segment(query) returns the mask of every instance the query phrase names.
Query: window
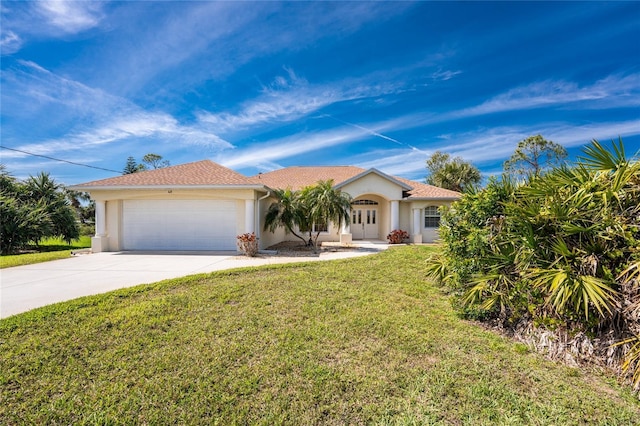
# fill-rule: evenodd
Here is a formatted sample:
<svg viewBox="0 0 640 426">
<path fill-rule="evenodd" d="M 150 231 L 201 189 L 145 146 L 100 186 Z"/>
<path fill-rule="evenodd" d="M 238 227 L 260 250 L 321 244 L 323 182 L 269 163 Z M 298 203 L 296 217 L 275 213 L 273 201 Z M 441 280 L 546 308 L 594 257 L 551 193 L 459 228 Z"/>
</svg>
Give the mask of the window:
<svg viewBox="0 0 640 426">
<path fill-rule="evenodd" d="M 362 200 L 356 200 L 352 202 L 352 205 L 378 205 L 378 202 L 372 200 L 364 199 Z"/>
<path fill-rule="evenodd" d="M 438 210 L 438 207 L 434 206 L 430 206 L 425 208 L 425 228 L 438 228 L 440 223 L 440 214 Z"/>
<path fill-rule="evenodd" d="M 322 223 L 316 224 L 314 223 L 313 225 L 312 232 L 328 232 L 328 226 L 327 222 Z"/>
</svg>

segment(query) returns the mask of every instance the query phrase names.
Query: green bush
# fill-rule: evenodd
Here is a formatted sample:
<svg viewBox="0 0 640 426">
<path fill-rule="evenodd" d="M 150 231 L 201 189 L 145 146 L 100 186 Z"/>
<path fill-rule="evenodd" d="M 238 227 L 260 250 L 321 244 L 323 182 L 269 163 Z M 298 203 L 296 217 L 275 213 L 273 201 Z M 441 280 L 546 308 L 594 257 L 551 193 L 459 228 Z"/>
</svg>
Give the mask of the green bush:
<svg viewBox="0 0 640 426">
<path fill-rule="evenodd" d="M 508 180 L 490 182 L 485 190 L 465 195 L 444 213 L 440 233 L 444 244 L 442 258 L 432 264 L 431 273 L 452 289 L 454 303 L 462 314 L 479 319 L 496 319 L 507 325 L 524 320 L 537 324 L 585 332 L 592 336 L 611 333 L 632 344 L 639 340 L 640 294 L 637 271 L 640 258 L 640 162 L 626 159 L 622 140 L 609 151 L 595 141 L 584 150 L 585 155 L 572 167 L 563 166 L 516 186 Z M 640 356 L 636 350 L 636 361 L 627 361 L 627 370 L 634 374 L 640 361 Z M 636 383 L 640 385 L 640 380 L 635 372 Z"/>
<path fill-rule="evenodd" d="M 0 246 L 3 254 L 11 253 L 31 243 L 37 243 L 41 240 L 48 237 L 60 237 L 69 242 L 80 237 L 77 217 L 66 198 L 62 186 L 58 185 L 48 174 L 42 173 L 35 177 L 31 176 L 25 182 L 19 182 L 7 173 L 4 168 L 0 166 Z"/>
</svg>

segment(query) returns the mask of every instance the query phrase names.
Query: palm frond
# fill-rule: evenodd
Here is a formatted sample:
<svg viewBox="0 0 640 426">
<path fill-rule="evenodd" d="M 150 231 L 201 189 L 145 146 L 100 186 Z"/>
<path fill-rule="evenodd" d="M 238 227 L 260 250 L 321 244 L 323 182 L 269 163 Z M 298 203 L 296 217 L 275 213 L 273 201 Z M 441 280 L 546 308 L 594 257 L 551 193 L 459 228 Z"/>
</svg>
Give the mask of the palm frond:
<svg viewBox="0 0 640 426">
<path fill-rule="evenodd" d="M 605 171 L 612 171 L 617 169 L 627 161 L 625 156 L 624 145 L 620 137 L 618 143 L 612 141 L 613 152 L 605 148 L 595 139 L 587 146 L 583 150 L 585 156 L 579 156 L 578 160 L 587 167 L 594 170 Z"/>
</svg>

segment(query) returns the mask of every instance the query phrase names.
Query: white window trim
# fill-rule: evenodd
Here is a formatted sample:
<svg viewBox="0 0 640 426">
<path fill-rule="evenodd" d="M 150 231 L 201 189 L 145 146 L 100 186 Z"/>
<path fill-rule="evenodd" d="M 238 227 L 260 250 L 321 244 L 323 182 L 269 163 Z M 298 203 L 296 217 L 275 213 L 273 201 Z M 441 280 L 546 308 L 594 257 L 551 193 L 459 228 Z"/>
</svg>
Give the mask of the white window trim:
<svg viewBox="0 0 640 426">
<path fill-rule="evenodd" d="M 438 221 L 438 225 L 440 222 L 441 216 L 437 206 L 428 206 L 424 208 L 423 221 L 424 230 L 425 229 L 436 229 L 440 226 L 427 226 L 426 222 L 428 217 L 429 218 L 436 218 L 437 216 Z M 426 214 L 432 209 L 435 208 L 437 214 Z"/>
</svg>

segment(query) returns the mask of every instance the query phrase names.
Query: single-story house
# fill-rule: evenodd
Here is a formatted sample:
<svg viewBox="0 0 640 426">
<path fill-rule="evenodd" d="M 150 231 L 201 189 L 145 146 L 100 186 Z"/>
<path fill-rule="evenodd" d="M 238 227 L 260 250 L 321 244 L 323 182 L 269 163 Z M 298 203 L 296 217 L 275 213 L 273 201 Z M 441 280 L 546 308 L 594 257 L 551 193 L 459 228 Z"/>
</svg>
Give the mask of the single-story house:
<svg viewBox="0 0 640 426">
<path fill-rule="evenodd" d="M 296 239 L 281 228 L 272 233 L 264 230 L 265 213 L 274 200 L 273 189 L 288 189 L 297 190 L 324 180 L 333 179 L 335 187 L 349 194 L 353 198 L 350 222 L 339 228 L 329 223 L 318 241 L 384 240 L 389 232 L 396 229 L 407 231 L 414 243 L 431 242 L 436 239 L 439 220 L 438 206 L 451 204 L 461 196 L 458 192 L 452 191 L 386 174 L 373 168 L 367 170 L 354 166 L 289 167 L 248 177 L 209 160 L 196 162 L 114 177 L 72 186 L 74 190 L 88 192 L 96 204 L 96 234 L 92 241 L 93 252 L 135 250 L 236 250 L 236 235 L 255 232 L 259 238 L 259 247 L 263 249 L 279 242 Z"/>
</svg>

